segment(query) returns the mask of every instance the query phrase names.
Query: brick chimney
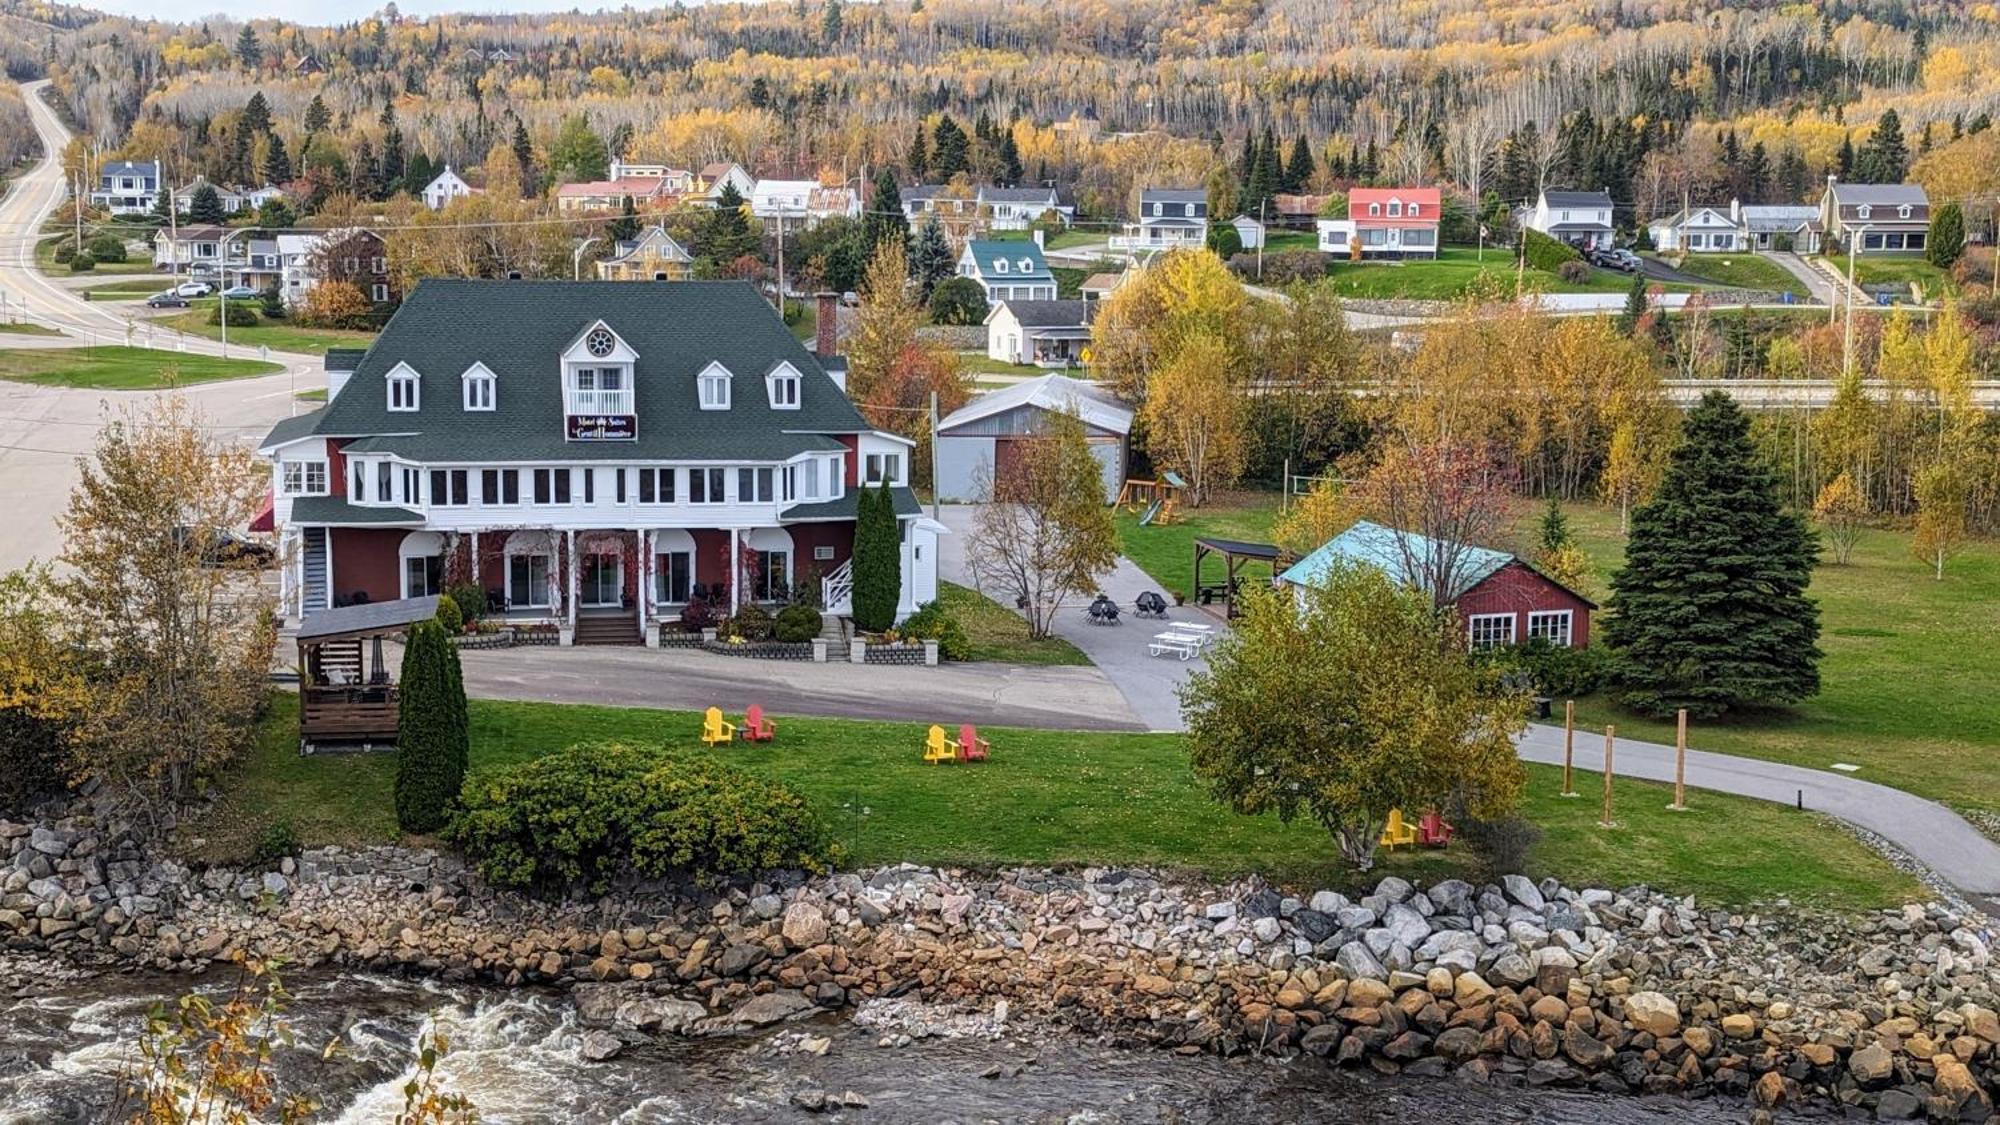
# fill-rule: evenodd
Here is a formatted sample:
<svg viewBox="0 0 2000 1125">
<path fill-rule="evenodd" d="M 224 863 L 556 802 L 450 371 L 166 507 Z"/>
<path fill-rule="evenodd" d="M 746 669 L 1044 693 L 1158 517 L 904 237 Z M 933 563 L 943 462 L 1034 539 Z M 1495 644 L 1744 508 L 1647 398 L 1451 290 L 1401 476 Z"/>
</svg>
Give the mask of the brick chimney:
<svg viewBox="0 0 2000 1125">
<path fill-rule="evenodd" d="M 822 291 L 815 294 L 816 302 L 816 329 L 814 351 L 820 358 L 832 358 L 838 354 L 839 333 L 838 328 L 838 294 L 830 291 Z"/>
</svg>

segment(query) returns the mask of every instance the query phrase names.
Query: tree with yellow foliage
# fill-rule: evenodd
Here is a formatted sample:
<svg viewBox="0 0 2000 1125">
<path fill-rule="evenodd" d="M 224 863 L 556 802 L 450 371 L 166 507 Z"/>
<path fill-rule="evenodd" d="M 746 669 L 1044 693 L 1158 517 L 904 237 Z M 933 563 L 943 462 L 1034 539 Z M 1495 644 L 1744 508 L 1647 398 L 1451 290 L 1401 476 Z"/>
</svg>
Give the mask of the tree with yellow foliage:
<svg viewBox="0 0 2000 1125">
<path fill-rule="evenodd" d="M 1946 562 L 1961 550 L 1968 538 L 1968 490 L 1965 472 L 1955 461 L 1949 458 L 1936 460 L 1918 473 L 1915 480 L 1918 515 L 1911 547 L 1914 557 L 1933 568 L 1935 580 L 1943 580 Z"/>
<path fill-rule="evenodd" d="M 1176 362 L 1181 347 L 1198 338 L 1220 347 L 1232 368 L 1241 360 L 1238 349 L 1248 297 L 1242 285 L 1213 253 L 1204 250 L 1174 250 L 1160 256 L 1106 298 L 1092 327 L 1092 354 L 1096 375 L 1129 401 L 1142 404 L 1150 393 L 1149 382 L 1154 373 Z"/>
<path fill-rule="evenodd" d="M 1217 336 L 1197 335 L 1178 342 L 1171 361 L 1153 373 L 1142 410 L 1152 458 L 1159 468 L 1179 471 L 1190 484 L 1183 494 L 1190 507 L 1198 507 L 1211 497 L 1214 490 L 1234 482 L 1242 468 L 1244 452 L 1243 425 L 1244 401 L 1234 379 L 1234 361 L 1229 348 Z"/>
<path fill-rule="evenodd" d="M 1322 478 L 1310 491 L 1298 496 L 1273 524 L 1272 536 L 1277 545 L 1292 556 L 1304 556 L 1329 541 L 1354 523 L 1359 513 L 1343 482 Z"/>
<path fill-rule="evenodd" d="M 1842 471 L 1819 491 L 1813 506 L 1814 517 L 1833 552 L 1835 565 L 1846 565 L 1869 509 L 1865 496 L 1855 484 L 1850 472 Z"/>
</svg>

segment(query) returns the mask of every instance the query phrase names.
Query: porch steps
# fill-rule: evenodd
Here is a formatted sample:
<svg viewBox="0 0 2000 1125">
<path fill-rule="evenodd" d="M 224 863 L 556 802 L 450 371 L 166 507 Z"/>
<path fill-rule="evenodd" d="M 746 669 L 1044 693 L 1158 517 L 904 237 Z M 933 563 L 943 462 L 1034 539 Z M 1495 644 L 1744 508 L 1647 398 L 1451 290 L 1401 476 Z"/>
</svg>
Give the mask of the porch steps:
<svg viewBox="0 0 2000 1125">
<path fill-rule="evenodd" d="M 618 613 L 614 614 L 583 614 L 578 616 L 574 637 L 575 645 L 639 645 L 642 641 L 636 613 Z"/>
<path fill-rule="evenodd" d="M 839 615 L 821 611 L 822 629 L 819 638 L 826 641 L 830 648 L 844 653 L 848 640 L 847 619 Z"/>
<path fill-rule="evenodd" d="M 319 527 L 308 527 L 303 530 L 303 541 L 301 607 L 303 613 L 327 608 L 328 572 L 327 529 Z"/>
</svg>

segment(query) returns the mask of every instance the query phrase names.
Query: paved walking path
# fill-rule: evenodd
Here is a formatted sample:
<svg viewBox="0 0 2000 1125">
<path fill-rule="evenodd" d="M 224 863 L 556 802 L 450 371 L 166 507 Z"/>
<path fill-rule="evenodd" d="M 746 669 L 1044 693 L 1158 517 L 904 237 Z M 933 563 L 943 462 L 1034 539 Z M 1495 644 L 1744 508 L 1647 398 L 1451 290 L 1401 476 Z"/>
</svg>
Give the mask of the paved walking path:
<svg viewBox="0 0 2000 1125">
<path fill-rule="evenodd" d="M 1147 645 L 1169 623 L 1138 617 L 1131 611 L 1140 592 L 1161 591 L 1161 585 L 1122 555 L 1111 573 L 1102 578 L 1100 589 L 1119 604 L 1122 614 L 1119 625 L 1092 624 L 1086 611 L 1088 598 L 1060 610 L 1053 630 L 1088 655 L 1118 692 L 1143 728 L 1156 731 L 1184 731 L 1177 689 L 1202 661 L 1150 656 Z M 939 578 L 975 590 L 977 586 L 965 554 L 977 509 L 975 505 L 943 505 L 939 511 L 940 519 L 953 533 L 939 538 Z M 1218 635 L 1227 629 L 1218 619 L 1192 607 L 1170 607 L 1169 620 L 1211 624 Z"/>
<path fill-rule="evenodd" d="M 1764 255 L 1791 274 L 1805 286 L 1812 302 L 1824 306 L 1844 300 L 1846 287 L 1844 278 L 1837 280 L 1807 262 L 1796 253 L 1789 251 L 1774 251 Z"/>
</svg>

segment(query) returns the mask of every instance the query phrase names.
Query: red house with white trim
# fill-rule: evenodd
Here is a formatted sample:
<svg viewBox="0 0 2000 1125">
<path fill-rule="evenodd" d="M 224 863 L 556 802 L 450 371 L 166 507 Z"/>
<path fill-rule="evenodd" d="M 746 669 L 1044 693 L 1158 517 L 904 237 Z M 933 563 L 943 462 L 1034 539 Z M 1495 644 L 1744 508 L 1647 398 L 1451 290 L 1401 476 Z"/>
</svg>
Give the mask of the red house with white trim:
<svg viewBox="0 0 2000 1125">
<path fill-rule="evenodd" d="M 1406 187 L 1402 188 L 1354 188 L 1349 194 L 1347 219 L 1318 219 L 1319 249 L 1323 252 L 1356 260 L 1371 259 L 1437 258 L 1442 201 L 1439 188 Z"/>
</svg>

